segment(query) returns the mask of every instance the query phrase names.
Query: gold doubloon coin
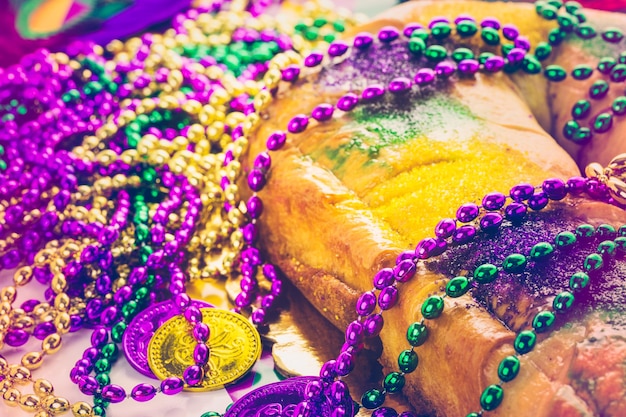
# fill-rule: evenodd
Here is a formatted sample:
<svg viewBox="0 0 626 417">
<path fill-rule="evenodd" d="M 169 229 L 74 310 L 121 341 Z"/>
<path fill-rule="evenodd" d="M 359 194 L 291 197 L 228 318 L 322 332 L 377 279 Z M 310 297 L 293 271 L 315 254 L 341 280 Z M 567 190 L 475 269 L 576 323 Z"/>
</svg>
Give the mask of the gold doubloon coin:
<svg viewBox="0 0 626 417">
<path fill-rule="evenodd" d="M 262 349 L 260 335 L 254 326 L 241 315 L 229 311 L 213 308 L 201 308 L 203 322 L 210 327 L 210 336 L 207 344 L 210 350 L 209 359 L 204 381 L 199 385 L 184 388 L 189 391 L 205 391 L 219 389 L 236 381 L 248 373 L 251 368 L 260 357 Z M 191 326 L 182 315 L 177 315 L 158 328 L 151 339 L 148 348 L 148 361 L 151 371 L 161 380 L 174 376 L 182 377 L 184 371 L 188 366 L 193 365 L 193 352 L 197 343 L 192 334 Z"/>
</svg>

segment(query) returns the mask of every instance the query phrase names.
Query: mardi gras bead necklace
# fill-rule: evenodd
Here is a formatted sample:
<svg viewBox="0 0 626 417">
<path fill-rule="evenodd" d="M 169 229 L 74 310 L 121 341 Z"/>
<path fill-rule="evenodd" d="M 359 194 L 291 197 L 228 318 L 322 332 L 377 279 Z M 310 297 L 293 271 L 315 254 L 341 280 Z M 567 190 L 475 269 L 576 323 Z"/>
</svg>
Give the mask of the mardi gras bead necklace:
<svg viewBox="0 0 626 417">
<path fill-rule="evenodd" d="M 534 192 L 534 187 L 525 185 L 519 187 L 515 193 L 529 194 L 523 199 L 529 199 L 528 206 L 535 210 L 541 210 L 547 205 L 550 198 L 560 200 L 567 194 L 565 183 L 559 180 L 548 180 L 544 185 L 544 190 L 538 194 Z M 314 398 L 314 401 L 300 403 L 293 411 L 298 416 L 311 415 L 321 412 L 320 406 L 328 399 L 323 399 L 324 385 L 317 380 L 309 381 L 303 393 L 305 398 Z M 385 91 L 385 87 L 376 85 L 364 88 L 361 97 L 350 93 L 338 101 L 337 108 L 344 111 L 352 110 L 360 99 L 366 101 L 382 96 Z M 261 190 L 265 184 L 265 173 L 269 167 L 269 155 L 265 152 L 258 156 L 248 178 L 248 183 L 253 192 Z M 351 351 L 322 368 L 320 376 L 328 378 L 334 375 L 345 376 L 354 365 Z M 382 318 L 378 313 L 367 317 L 365 326 L 358 322 L 351 323 L 354 328 L 359 327 L 361 332 L 376 336 L 382 327 Z M 297 115 L 289 122 L 287 130 L 291 133 L 300 133 L 308 127 L 309 115 Z M 369 408 L 379 408 L 384 400 L 384 392 L 377 390 L 365 394 L 362 402 Z M 311 113 L 311 117 L 318 121 L 329 120 L 333 114 L 333 105 L 320 105 Z M 474 227 L 461 227 L 455 234 L 455 243 L 466 243 L 472 240 L 477 231 Z M 282 132 L 274 132 L 267 141 L 269 150 L 279 149 L 286 142 L 286 134 Z M 514 203 L 506 207 L 507 218 L 519 218 L 525 216 L 526 206 L 519 203 Z M 500 215 L 493 213 L 481 220 L 481 226 L 488 228 L 498 228 L 504 218 Z M 431 314 L 432 318 L 437 317 L 436 313 L 443 304 L 439 299 L 431 298 L 425 304 L 425 315 Z M 393 80 L 388 89 L 393 93 L 407 90 L 412 86 L 409 79 Z M 389 307 L 393 305 L 397 293 L 394 288 L 385 287 L 386 292 L 381 294 L 381 305 Z M 373 43 L 372 35 L 358 35 L 354 43 L 355 48 L 366 49 Z M 329 56 L 341 56 L 349 49 L 347 44 L 333 43 L 329 49 Z M 394 40 L 399 36 L 398 32 L 392 28 L 385 28 L 378 34 L 381 41 Z M 314 52 L 305 58 L 305 65 L 311 67 L 321 64 L 323 58 L 322 54 Z M 435 72 L 431 70 L 430 76 L 425 76 L 426 70 L 414 78 L 417 85 L 433 82 Z M 545 70 L 546 77 L 557 81 L 561 78 L 559 68 L 550 67 Z M 498 398 L 490 394 L 495 388 L 491 385 L 480 402 L 489 406 L 496 403 L 486 399 Z M 346 333 L 346 344 L 357 343 L 358 337 L 351 337 L 359 332 L 349 327 Z M 290 68 L 283 74 L 285 80 L 292 81 L 297 77 L 300 69 Z M 427 57 L 436 62 L 447 55 L 431 49 Z M 480 67 L 480 62 L 473 65 L 467 63 L 463 66 L 466 74 L 476 72 Z M 348 415 L 348 409 L 334 408 L 332 415 Z M 421 53 L 424 49 L 423 42 L 413 41 L 414 49 Z M 516 59 L 515 52 L 506 64 L 520 62 L 524 56 L 522 51 L 520 59 Z M 399 278 L 410 277 L 410 268 L 397 273 Z M 377 415 L 398 415 L 395 411 L 382 409 Z M 571 179 L 573 189 L 579 189 L 581 178 Z M 386 376 L 398 384 L 400 379 L 395 373 Z M 434 249 L 441 252 L 445 251 L 446 246 L 435 245 Z M 529 66 L 531 74 L 538 72 L 534 66 Z M 494 39 L 493 34 L 487 33 L 487 39 Z M 255 398 L 262 398 L 264 394 L 258 393 Z M 483 27 L 491 28 L 492 21 Z M 250 407 L 250 397 L 245 404 Z M 345 387 L 337 390 L 345 393 Z M 458 51 L 457 55 L 461 56 L 463 51 Z M 439 30 L 443 33 L 448 32 L 444 29 Z M 499 22 L 492 23 L 499 27 Z M 417 30 L 410 27 L 411 32 Z M 436 22 L 431 28 L 441 22 Z M 233 408 L 237 409 L 238 402 Z M 528 336 L 525 332 L 522 337 Z M 528 61 L 534 63 L 538 61 Z"/>
</svg>

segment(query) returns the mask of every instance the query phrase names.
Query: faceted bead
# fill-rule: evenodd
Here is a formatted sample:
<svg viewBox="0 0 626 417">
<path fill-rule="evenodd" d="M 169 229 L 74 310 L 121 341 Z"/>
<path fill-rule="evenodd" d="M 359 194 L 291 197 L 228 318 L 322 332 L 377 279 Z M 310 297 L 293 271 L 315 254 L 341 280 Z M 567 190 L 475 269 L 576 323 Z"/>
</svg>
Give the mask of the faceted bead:
<svg viewBox="0 0 626 417">
<path fill-rule="evenodd" d="M 560 313 L 569 310 L 573 304 L 574 300 L 574 295 L 569 292 L 565 291 L 560 293 L 554 298 L 553 303 L 553 308 L 555 311 Z"/>
<path fill-rule="evenodd" d="M 288 131 L 291 133 L 300 133 L 304 131 L 308 126 L 309 121 L 309 117 L 303 114 L 300 114 L 293 117 L 288 123 Z"/>
<path fill-rule="evenodd" d="M 375 409 L 379 407 L 384 403 L 385 399 L 385 394 L 381 391 L 377 389 L 372 389 L 365 392 L 361 399 L 361 404 L 367 409 Z"/>
<path fill-rule="evenodd" d="M 474 36 L 477 33 L 478 29 L 476 23 L 470 20 L 464 20 L 458 23 L 456 28 L 459 35 L 462 38 Z"/>
<path fill-rule="evenodd" d="M 390 268 L 383 268 L 378 272 L 377 272 L 373 280 L 374 287 L 380 290 L 381 289 L 388 286 L 392 284 L 396 278 L 394 270 Z"/>
<path fill-rule="evenodd" d="M 591 254 L 586 257 L 584 262 L 583 264 L 584 268 L 587 273 L 591 273 L 595 272 L 599 270 L 603 267 L 603 257 L 598 254 Z"/>
<path fill-rule="evenodd" d="M 97 348 L 100 348 L 105 345 L 108 341 L 108 336 L 109 338 L 108 332 L 105 327 L 101 326 L 95 328 L 92 332 L 91 339 L 91 345 Z"/>
<path fill-rule="evenodd" d="M 439 22 L 432 26 L 431 30 L 431 34 L 434 38 L 438 40 L 442 40 L 447 38 L 450 36 L 451 32 L 451 28 L 450 24 L 443 22 Z"/>
<path fill-rule="evenodd" d="M 546 332 L 550 330 L 554 324 L 555 320 L 555 314 L 549 311 L 542 311 L 537 313 L 533 319 L 532 326 L 536 333 L 542 333 Z"/>
<path fill-rule="evenodd" d="M 624 36 L 620 29 L 614 28 L 606 28 L 602 34 L 602 38 L 607 42 L 612 43 L 619 43 L 624 37 Z"/>
<path fill-rule="evenodd" d="M 514 347 L 516 352 L 521 355 L 525 354 L 533 350 L 536 342 L 536 335 L 534 331 L 529 330 L 525 330 L 520 332 L 517 336 L 514 342 Z"/>
<path fill-rule="evenodd" d="M 330 104 L 320 104 L 314 108 L 312 112 L 311 117 L 318 121 L 326 121 L 332 118 L 334 110 L 334 107 Z"/>
<path fill-rule="evenodd" d="M 544 73 L 545 77 L 549 80 L 554 82 L 558 82 L 563 80 L 566 78 L 567 74 L 565 70 L 560 66 L 556 65 L 550 65 L 545 68 Z"/>
<path fill-rule="evenodd" d="M 577 292 L 581 291 L 586 288 L 587 288 L 590 282 L 590 278 L 589 275 L 583 272 L 575 272 L 571 277 L 569 283 L 569 287 L 572 291 Z"/>
<path fill-rule="evenodd" d="M 491 411 L 497 408 L 501 403 L 503 399 L 504 392 L 501 386 L 497 385 L 489 385 L 483 392 L 480 398 L 480 404 L 483 409 L 487 411 Z"/>
<path fill-rule="evenodd" d="M 322 366 L 319 374 L 322 379 L 327 380 L 331 380 L 337 376 L 335 369 L 336 365 L 336 361 L 334 360 L 330 360 L 326 362 Z"/>
<path fill-rule="evenodd" d="M 518 375 L 520 367 L 520 363 L 519 359 L 515 356 L 510 355 L 504 358 L 500 363 L 498 369 L 498 377 L 504 382 L 510 382 Z"/>
<path fill-rule="evenodd" d="M 204 343 L 197 343 L 194 349 L 193 356 L 194 361 L 197 365 L 201 365 L 201 366 L 205 365 L 208 361 L 210 352 L 209 351 L 209 347 Z"/>
<path fill-rule="evenodd" d="M 591 66 L 584 64 L 580 64 L 576 66 L 575 66 L 571 73 L 572 77 L 576 80 L 585 80 L 589 78 L 593 73 L 593 69 Z"/>
<path fill-rule="evenodd" d="M 363 316 L 367 316 L 373 312 L 376 305 L 376 297 L 373 292 L 369 291 L 362 294 L 359 298 L 356 305 L 356 311 L 358 315 Z"/>
<path fill-rule="evenodd" d="M 304 393 L 307 400 L 314 400 L 319 398 L 323 392 L 324 388 L 321 380 L 316 379 L 307 383 Z"/>
<path fill-rule="evenodd" d="M 387 310 L 391 308 L 396 305 L 398 298 L 398 289 L 394 286 L 390 286 L 384 288 L 380 293 L 378 299 L 378 304 L 382 310 Z"/>
<path fill-rule="evenodd" d="M 122 341 L 122 337 L 127 326 L 127 324 L 122 321 L 120 321 L 113 326 L 111 330 L 111 338 L 113 342 L 119 343 Z"/>
<path fill-rule="evenodd" d="M 572 116 L 575 120 L 580 120 L 586 118 L 589 114 L 591 109 L 591 105 L 589 101 L 584 99 L 581 99 L 576 102 L 572 108 L 571 112 Z"/>
<path fill-rule="evenodd" d="M 429 61 L 437 62 L 441 61 L 447 57 L 447 51 L 445 47 L 440 45 L 429 45 L 426 49 L 424 54 Z"/>
<path fill-rule="evenodd" d="M 594 119 L 593 124 L 593 128 L 594 132 L 599 133 L 605 133 L 611 129 L 613 121 L 613 116 L 609 113 L 601 113 Z"/>
<path fill-rule="evenodd" d="M 106 343 L 101 349 L 102 356 L 112 361 L 114 361 L 118 358 L 119 354 L 119 349 L 116 343 Z"/>
<path fill-rule="evenodd" d="M 383 382 L 383 386 L 387 392 L 391 393 L 395 393 L 401 391 L 405 384 L 405 378 L 401 373 L 397 372 L 391 372 L 386 375 Z"/>
<path fill-rule="evenodd" d="M 552 51 L 552 47 L 549 43 L 545 42 L 540 42 L 535 49 L 535 58 L 540 61 L 542 61 L 546 59 L 551 55 Z"/>
<path fill-rule="evenodd" d="M 379 84 L 375 84 L 370 86 L 369 86 L 364 89 L 361 96 L 363 100 L 371 100 L 379 98 L 383 96 L 385 92 L 385 87 Z"/>
<path fill-rule="evenodd" d="M 423 324 L 418 322 L 415 322 L 408 327 L 407 332 L 407 340 L 411 346 L 417 347 L 425 343 L 428 337 L 428 331 L 427 327 Z"/>
<path fill-rule="evenodd" d="M 602 80 L 596 80 L 591 86 L 589 90 L 589 95 L 590 93 L 591 98 L 598 100 L 604 98 L 607 94 L 609 90 L 609 85 L 606 81 Z"/>
<path fill-rule="evenodd" d="M 417 368 L 418 364 L 418 355 L 412 350 L 409 349 L 402 351 L 398 358 L 398 365 L 401 372 L 406 373 L 411 373 Z"/>
<path fill-rule="evenodd" d="M 195 365 L 191 365 L 184 370 L 183 375 L 183 379 L 187 385 L 193 386 L 198 385 L 201 383 L 205 376 L 204 370 L 202 366 Z"/>
<path fill-rule="evenodd" d="M 500 37 L 499 33 L 496 29 L 489 27 L 483 27 L 481 33 L 481 37 L 484 42 L 488 45 L 490 45 L 494 46 L 499 44 L 500 42 Z"/>
<path fill-rule="evenodd" d="M 480 284 L 484 284 L 492 282 L 497 279 L 499 273 L 498 268 L 494 265 L 490 263 L 486 263 L 478 266 L 474 271 L 473 277 L 475 281 Z"/>
<path fill-rule="evenodd" d="M 436 77 L 435 73 L 432 69 L 428 68 L 421 68 L 416 74 L 414 78 L 414 83 L 418 86 L 424 86 L 430 84 L 434 82 Z"/>
<path fill-rule="evenodd" d="M 370 33 L 362 32 L 357 35 L 354 39 L 353 44 L 354 47 L 360 50 L 365 50 L 369 48 L 372 44 L 374 40 L 374 38 Z"/>
<path fill-rule="evenodd" d="M 530 254 L 530 258 L 535 261 L 539 261 L 545 259 L 551 255 L 554 251 L 554 247 L 550 243 L 546 242 L 541 242 L 534 245 L 531 249 Z"/>
<path fill-rule="evenodd" d="M 105 358 L 102 358 L 95 362 L 94 367 L 95 370 L 100 373 L 109 372 L 111 368 L 111 364 L 109 360 Z"/>
<path fill-rule="evenodd" d="M 470 288 L 470 283 L 467 277 L 463 276 L 458 276 L 447 282 L 446 288 L 446 294 L 452 298 L 456 298 L 461 296 L 465 294 Z"/>
<path fill-rule="evenodd" d="M 444 307 L 444 299 L 440 296 L 429 296 L 422 305 L 421 310 L 423 317 L 427 319 L 433 319 L 437 318 L 442 314 Z"/>
<path fill-rule="evenodd" d="M 612 104 L 611 109 L 615 115 L 621 116 L 626 114 L 626 97 L 624 96 L 620 96 L 615 98 Z"/>
</svg>

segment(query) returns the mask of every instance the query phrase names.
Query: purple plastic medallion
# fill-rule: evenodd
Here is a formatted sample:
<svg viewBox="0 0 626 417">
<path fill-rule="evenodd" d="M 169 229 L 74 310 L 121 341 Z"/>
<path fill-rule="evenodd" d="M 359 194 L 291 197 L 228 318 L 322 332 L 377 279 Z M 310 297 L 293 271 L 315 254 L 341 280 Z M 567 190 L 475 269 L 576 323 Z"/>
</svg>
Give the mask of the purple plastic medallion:
<svg viewBox="0 0 626 417">
<path fill-rule="evenodd" d="M 149 377 L 157 379 L 150 369 L 147 358 L 147 352 L 150 341 L 156 329 L 171 318 L 179 314 L 177 309 L 172 301 L 166 301 L 150 306 L 137 315 L 133 319 L 125 331 L 123 337 L 123 350 L 128 361 L 133 368 L 142 374 Z M 215 307 L 208 303 L 198 300 L 192 300 L 192 305 L 198 308 Z"/>
<path fill-rule="evenodd" d="M 305 389 L 308 383 L 313 380 L 320 379 L 315 377 L 295 377 L 279 382 L 266 385 L 255 390 L 247 394 L 234 403 L 232 407 L 224 414 L 224 417 L 285 417 L 292 416 L 294 410 L 299 403 L 305 399 Z M 331 403 L 330 399 L 324 396 L 323 400 L 318 403 L 317 407 L 319 407 L 314 414 L 317 417 L 329 417 L 336 406 Z M 354 412 L 353 403 L 348 395 L 340 405 L 346 409 L 346 416 L 353 416 Z"/>
</svg>

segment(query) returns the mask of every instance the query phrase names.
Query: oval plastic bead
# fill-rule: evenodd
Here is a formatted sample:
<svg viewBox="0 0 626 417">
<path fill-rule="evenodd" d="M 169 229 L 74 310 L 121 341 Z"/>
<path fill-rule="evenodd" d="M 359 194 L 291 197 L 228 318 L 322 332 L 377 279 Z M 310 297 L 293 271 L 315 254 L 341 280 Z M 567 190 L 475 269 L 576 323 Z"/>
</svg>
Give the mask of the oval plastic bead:
<svg viewBox="0 0 626 417">
<path fill-rule="evenodd" d="M 392 393 L 400 392 L 405 384 L 405 377 L 401 373 L 397 372 L 391 372 L 386 375 L 383 382 L 383 386 L 387 392 Z"/>
<path fill-rule="evenodd" d="M 599 254 L 604 258 L 602 259 L 609 259 L 615 256 L 616 252 L 617 246 L 613 241 L 608 240 L 600 243 L 597 250 Z"/>
<path fill-rule="evenodd" d="M 582 145 L 587 144 L 593 137 L 593 135 L 590 128 L 585 127 L 581 127 L 575 132 L 574 136 L 571 140 L 576 143 Z"/>
<path fill-rule="evenodd" d="M 520 332 L 517 336 L 514 342 L 514 348 L 517 353 L 521 355 L 525 354 L 533 350 L 535 346 L 536 342 L 536 335 L 534 331 L 529 330 L 525 330 Z"/>
<path fill-rule="evenodd" d="M 580 120 L 586 118 L 589 114 L 591 109 L 591 105 L 589 101 L 584 99 L 581 99 L 576 102 L 572 108 L 571 115 L 576 120 Z"/>
<path fill-rule="evenodd" d="M 521 254 L 511 254 L 504 259 L 503 264 L 503 270 L 510 273 L 519 273 L 523 272 L 527 264 L 527 261 L 525 256 Z"/>
<path fill-rule="evenodd" d="M 421 56 L 424 51 L 425 51 L 426 47 L 425 41 L 418 37 L 411 37 L 411 38 L 408 43 L 408 48 L 411 53 L 415 56 Z"/>
<path fill-rule="evenodd" d="M 478 32 L 478 28 L 475 22 L 468 20 L 464 20 L 459 22 L 456 27 L 457 33 L 460 37 L 464 38 L 474 36 Z"/>
<path fill-rule="evenodd" d="M 604 98 L 607 94 L 609 90 L 609 85 L 606 81 L 602 80 L 598 80 L 593 83 L 589 89 L 589 93 L 592 98 L 598 100 Z"/>
<path fill-rule="evenodd" d="M 624 37 L 623 33 L 617 28 L 608 28 L 606 29 L 605 29 L 601 36 L 606 42 L 613 43 L 619 43 Z"/>
<path fill-rule="evenodd" d="M 447 238 L 453 235 L 453 234 L 456 229 L 456 220 L 447 218 L 449 219 L 443 219 L 436 225 L 435 230 L 435 235 L 443 239 Z M 483 204 L 484 206 L 484 201 Z"/>
<path fill-rule="evenodd" d="M 425 343 L 428 337 L 428 329 L 423 323 L 415 322 L 408 327 L 407 332 L 407 340 L 411 346 L 417 347 Z"/>
<path fill-rule="evenodd" d="M 498 377 L 504 382 L 509 382 L 513 380 L 518 375 L 520 367 L 520 363 L 519 359 L 515 356 L 510 355 L 504 358 L 500 363 L 498 369 Z"/>
<path fill-rule="evenodd" d="M 601 113 L 594 119 L 593 124 L 593 128 L 594 132 L 599 133 L 605 133 L 611 129 L 613 121 L 613 116 L 609 113 Z"/>
<path fill-rule="evenodd" d="M 597 254 L 589 254 L 585 259 L 583 265 L 584 268 L 587 273 L 592 273 L 600 270 L 603 266 L 603 259 L 601 255 Z"/>
<path fill-rule="evenodd" d="M 451 33 L 451 28 L 450 24 L 443 22 L 439 22 L 432 26 L 431 30 L 431 34 L 435 39 L 440 40 L 446 39 Z"/>
<path fill-rule="evenodd" d="M 479 224 L 482 230 L 487 232 L 491 232 L 495 231 L 502 225 L 503 219 L 502 215 L 496 212 L 489 212 L 484 215 L 480 220 Z"/>
<path fill-rule="evenodd" d="M 408 349 L 401 352 L 398 358 L 398 364 L 400 371 L 405 373 L 409 373 L 414 372 L 418 365 L 419 359 L 417 353 L 413 350 Z"/>
<path fill-rule="evenodd" d="M 566 78 L 567 74 L 565 70 L 561 66 L 557 65 L 550 65 L 545 68 L 544 72 L 544 76 L 549 80 L 554 82 L 558 82 L 562 81 Z"/>
<path fill-rule="evenodd" d="M 583 224 L 578 226 L 577 227 L 575 233 L 577 238 L 585 240 L 587 240 L 591 238 L 595 235 L 595 228 L 591 225 L 587 224 Z"/>
<path fill-rule="evenodd" d="M 593 73 L 593 69 L 591 66 L 584 64 L 580 64 L 576 66 L 575 66 L 571 73 L 572 77 L 576 80 L 585 80 L 589 78 Z"/>
<path fill-rule="evenodd" d="M 561 44 L 567 35 L 567 32 L 563 30 L 560 28 L 553 28 L 548 34 L 548 40 L 549 44 L 553 46 L 557 46 Z"/>
<path fill-rule="evenodd" d="M 474 54 L 470 49 L 463 47 L 454 50 L 452 54 L 451 53 L 451 58 L 457 63 L 463 60 L 468 59 L 474 59 Z"/>
<path fill-rule="evenodd" d="M 542 61 L 546 59 L 551 55 L 552 51 L 552 47 L 549 43 L 545 42 L 540 42 L 535 49 L 535 50 L 534 54 L 537 60 Z"/>
<path fill-rule="evenodd" d="M 556 318 L 553 312 L 547 311 L 542 311 L 537 313 L 533 319 L 532 326 L 536 333 L 544 333 L 550 330 L 554 324 Z"/>
<path fill-rule="evenodd" d="M 547 20 L 554 20 L 557 18 L 558 14 L 558 9 L 555 7 L 551 5 L 546 3 L 540 10 L 539 13 L 541 17 Z"/>
<path fill-rule="evenodd" d="M 566 311 L 570 309 L 573 304 L 574 300 L 574 295 L 567 291 L 565 291 L 560 293 L 554 298 L 553 303 L 553 309 L 557 312 L 561 313 Z"/>
<path fill-rule="evenodd" d="M 428 60 L 436 62 L 443 60 L 447 57 L 447 50 L 444 46 L 438 45 L 430 45 L 425 50 L 424 54 Z"/>
<path fill-rule="evenodd" d="M 614 58 L 610 57 L 604 57 L 599 60 L 597 67 L 598 71 L 604 75 L 608 75 L 615 66 L 616 66 L 617 62 Z"/>
<path fill-rule="evenodd" d="M 597 33 L 594 28 L 590 25 L 586 23 L 584 23 L 575 28 L 575 32 L 580 38 L 585 39 L 589 39 L 594 38 L 597 34 Z"/>
<path fill-rule="evenodd" d="M 500 37 L 499 33 L 496 29 L 489 27 L 484 27 L 481 31 L 481 39 L 487 44 L 493 46 L 498 45 L 500 42 Z"/>
<path fill-rule="evenodd" d="M 611 109 L 615 115 L 617 115 L 621 116 L 626 114 L 626 97 L 624 96 L 620 96 L 615 98 L 612 104 Z"/>
<path fill-rule="evenodd" d="M 574 29 L 577 23 L 577 19 L 574 17 L 570 15 L 566 14 L 559 14 L 557 17 L 557 21 L 560 28 L 564 31 L 569 33 L 570 32 Z"/>
<path fill-rule="evenodd" d="M 602 224 L 597 227 L 596 232 L 599 237 L 606 239 L 613 239 L 617 236 L 617 232 L 613 226 L 609 224 Z"/>
<path fill-rule="evenodd" d="M 442 314 L 444 307 L 444 301 L 442 297 L 434 295 L 435 296 L 429 296 L 423 303 L 421 308 L 421 312 L 424 318 L 429 319 L 433 319 L 437 318 Z"/>
<path fill-rule="evenodd" d="M 588 287 L 590 282 L 590 278 L 589 275 L 583 272 L 575 272 L 571 277 L 569 283 L 569 287 L 572 291 L 577 292 L 581 291 Z"/>
<path fill-rule="evenodd" d="M 504 205 L 506 201 L 506 196 L 501 193 L 494 192 L 486 195 L 485 196 L 482 201 L 482 205 L 485 209 L 490 211 L 497 210 L 501 209 Z"/>
<path fill-rule="evenodd" d="M 489 263 L 484 264 L 480 265 L 475 269 L 473 276 L 474 280 L 480 284 L 484 284 L 492 282 L 496 280 L 499 274 L 498 268 L 494 265 Z"/>
<path fill-rule="evenodd" d="M 531 249 L 530 254 L 530 258 L 535 261 L 543 260 L 549 257 L 554 251 L 554 246 L 547 242 L 541 242 L 534 245 Z"/>
<path fill-rule="evenodd" d="M 522 67 L 523 71 L 529 74 L 538 74 L 542 71 L 542 66 L 539 60 L 536 58 L 530 55 L 526 55 L 523 59 L 522 63 Z"/>
<path fill-rule="evenodd" d="M 362 294 L 357 301 L 356 306 L 356 311 L 358 315 L 362 316 L 366 316 L 372 313 L 376 306 L 376 296 L 373 292 L 369 291 Z"/>
<path fill-rule="evenodd" d="M 472 221 L 478 216 L 479 212 L 479 208 L 476 204 L 472 203 L 467 203 L 460 206 L 456 213 L 456 218 L 463 223 L 467 223 Z"/>
<path fill-rule="evenodd" d="M 382 289 L 378 297 L 378 304 L 382 310 L 387 310 L 391 308 L 396 305 L 398 298 L 398 289 L 394 286 L 389 286 Z"/>
<path fill-rule="evenodd" d="M 446 286 L 446 294 L 452 298 L 456 298 L 461 296 L 465 294 L 470 288 L 470 283 L 467 277 L 463 276 L 457 276 L 449 281 Z"/>
<path fill-rule="evenodd" d="M 564 137 L 570 140 L 574 140 L 575 137 L 579 131 L 580 127 L 579 123 L 574 120 L 570 120 L 565 123 L 562 130 Z"/>
<path fill-rule="evenodd" d="M 390 268 L 383 268 L 374 275 L 373 283 L 375 288 L 380 290 L 392 284 L 396 278 L 394 274 L 394 270 Z"/>
<path fill-rule="evenodd" d="M 385 394 L 381 391 L 377 389 L 372 389 L 365 392 L 361 399 L 361 404 L 367 409 L 375 409 L 379 407 L 384 403 L 385 399 Z"/>
<path fill-rule="evenodd" d="M 419 29 L 414 30 L 411 35 L 411 39 L 419 38 L 420 39 L 426 42 L 428 39 L 430 35 L 428 31 L 427 30 L 423 28 L 419 28 Z"/>
<path fill-rule="evenodd" d="M 483 392 L 480 398 L 480 404 L 483 409 L 487 411 L 491 411 L 497 408 L 501 403 L 503 399 L 504 392 L 501 386 L 497 385 L 489 385 Z"/>
</svg>

